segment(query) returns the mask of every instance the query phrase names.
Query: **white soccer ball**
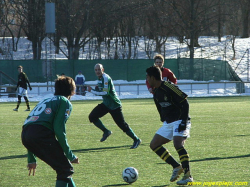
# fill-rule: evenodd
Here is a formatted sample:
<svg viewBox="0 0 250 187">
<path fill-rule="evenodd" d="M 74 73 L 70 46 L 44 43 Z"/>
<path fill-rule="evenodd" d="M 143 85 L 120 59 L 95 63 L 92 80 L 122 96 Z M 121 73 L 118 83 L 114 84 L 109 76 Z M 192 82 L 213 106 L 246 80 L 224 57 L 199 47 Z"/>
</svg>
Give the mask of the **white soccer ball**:
<svg viewBox="0 0 250 187">
<path fill-rule="evenodd" d="M 138 178 L 138 172 L 136 168 L 132 167 L 128 167 L 124 169 L 122 173 L 122 177 L 124 181 L 128 183 L 132 183 L 136 181 Z"/>
</svg>

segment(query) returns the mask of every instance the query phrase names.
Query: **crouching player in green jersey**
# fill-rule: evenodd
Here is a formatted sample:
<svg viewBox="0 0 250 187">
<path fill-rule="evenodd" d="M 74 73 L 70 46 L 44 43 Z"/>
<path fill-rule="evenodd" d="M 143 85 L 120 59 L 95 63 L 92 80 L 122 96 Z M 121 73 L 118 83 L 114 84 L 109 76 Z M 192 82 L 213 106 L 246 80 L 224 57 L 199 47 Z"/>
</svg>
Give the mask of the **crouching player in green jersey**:
<svg viewBox="0 0 250 187">
<path fill-rule="evenodd" d="M 176 86 L 172 83 L 167 81 L 163 81 L 160 68 L 155 66 L 152 66 L 146 70 L 147 74 L 147 80 L 151 87 L 155 87 L 154 94 L 154 98 L 156 106 L 160 115 L 161 120 L 163 123 L 162 127 L 156 132 L 150 144 L 150 148 L 162 159 L 173 167 L 173 174 L 169 181 L 174 182 L 184 170 L 184 175 L 182 179 L 176 182 L 179 185 L 186 185 L 190 182 L 193 182 L 189 165 L 189 156 L 184 146 L 185 140 L 190 136 L 190 132 L 191 124 L 189 114 L 189 104 L 187 100 L 187 95 L 183 92 Z M 178 153 L 180 160 L 181 164 L 178 163 L 172 156 L 167 149 L 163 147 L 164 144 L 169 143 L 172 139 L 175 148 Z"/>
<path fill-rule="evenodd" d="M 78 158 L 72 152 L 67 142 L 66 133 L 66 129 L 65 125 L 70 115 L 72 108 L 72 106 L 69 100 L 74 93 L 76 87 L 73 79 L 69 77 L 63 76 L 59 76 L 55 82 L 55 92 L 53 97 L 45 99 L 36 105 L 36 107 L 32 110 L 24 123 L 21 137 L 23 145 L 28 149 L 28 164 L 29 176 L 31 173 L 35 176 L 36 165 L 36 156 L 42 160 L 49 165 L 55 170 L 57 174 L 56 187 L 76 187 L 72 178 L 72 174 L 74 173 L 72 163 L 79 164 Z"/>
<path fill-rule="evenodd" d="M 130 137 L 134 140 L 133 144 L 130 149 L 134 149 L 136 148 L 140 145 L 141 141 L 125 121 L 124 118 L 122 111 L 122 105 L 120 100 L 117 95 L 113 82 L 110 76 L 104 72 L 104 69 L 102 64 L 96 64 L 94 68 L 95 73 L 98 78 L 98 84 L 97 89 L 93 90 L 92 87 L 88 86 L 88 91 L 96 95 L 104 97 L 103 98 L 103 102 L 95 107 L 89 115 L 89 118 L 90 122 L 94 123 L 94 125 L 103 131 L 103 136 L 100 141 L 102 142 L 106 140 L 111 134 L 112 132 L 106 128 L 99 118 L 100 118 L 107 114 L 108 113 L 110 113 L 113 119 L 120 129 L 124 132 Z"/>
</svg>

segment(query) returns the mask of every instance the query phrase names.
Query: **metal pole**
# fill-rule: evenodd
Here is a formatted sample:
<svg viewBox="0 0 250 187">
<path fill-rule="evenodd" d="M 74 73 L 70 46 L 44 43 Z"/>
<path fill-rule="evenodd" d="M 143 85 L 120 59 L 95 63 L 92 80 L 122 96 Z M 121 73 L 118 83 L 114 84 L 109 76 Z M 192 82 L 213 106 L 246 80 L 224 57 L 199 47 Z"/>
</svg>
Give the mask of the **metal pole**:
<svg viewBox="0 0 250 187">
<path fill-rule="evenodd" d="M 247 70 L 247 81 L 249 81 L 249 49 L 247 49 L 248 51 L 248 57 Z"/>
</svg>

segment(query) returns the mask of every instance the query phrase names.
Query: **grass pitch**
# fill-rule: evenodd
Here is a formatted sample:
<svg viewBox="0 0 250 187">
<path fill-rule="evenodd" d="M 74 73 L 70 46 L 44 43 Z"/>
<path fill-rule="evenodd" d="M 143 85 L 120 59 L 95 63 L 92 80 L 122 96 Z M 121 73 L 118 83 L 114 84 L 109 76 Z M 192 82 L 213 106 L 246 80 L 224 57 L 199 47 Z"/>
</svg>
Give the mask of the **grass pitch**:
<svg viewBox="0 0 250 187">
<path fill-rule="evenodd" d="M 73 101 L 73 111 L 70 118 L 67 123 L 67 134 L 68 142 L 75 155 L 79 157 L 80 165 L 74 165 L 75 172 L 73 178 L 78 187 L 94 187 L 125 186 L 127 185 L 122 179 L 121 175 L 124 168 L 131 166 L 137 168 L 139 173 L 139 177 L 137 181 L 130 185 L 138 187 L 151 187 L 178 186 L 174 183 L 168 182 L 172 173 L 172 167 L 166 164 L 149 148 L 149 144 L 156 131 L 162 124 L 152 99 L 136 99 L 134 100 L 122 100 L 125 119 L 137 135 L 142 139 L 142 143 L 137 149 L 133 150 L 129 149 L 132 144 L 132 140 L 117 127 L 109 114 L 102 118 L 103 123 L 114 133 L 104 142 L 99 141 L 102 135 L 101 131 L 88 121 L 88 115 L 93 108 L 102 101 Z M 236 184 L 243 184 L 237 186 L 245 186 L 250 185 L 250 177 L 249 165 L 250 157 L 249 146 L 250 148 L 249 114 L 250 104 L 249 97 L 219 97 L 215 98 L 189 98 L 190 108 L 190 113 L 192 120 L 191 137 L 187 140 L 186 145 L 191 161 L 191 171 L 197 186 L 219 186 L 219 182 L 223 182 L 226 187 L 226 182 L 232 186 L 236 186 Z M 23 101 L 18 112 L 11 111 L 15 107 L 17 103 L 0 103 L 0 110 L 0 187 L 50 187 L 55 186 L 56 174 L 48 165 L 38 159 L 38 165 L 35 176 L 28 176 L 26 150 L 21 142 L 20 136 L 22 125 L 28 114 L 25 110 L 25 104 Z M 179 160 L 171 142 L 165 146 L 176 159 Z M 32 108 L 38 103 L 31 103 Z M 213 184 L 207 182 L 218 182 Z"/>
</svg>

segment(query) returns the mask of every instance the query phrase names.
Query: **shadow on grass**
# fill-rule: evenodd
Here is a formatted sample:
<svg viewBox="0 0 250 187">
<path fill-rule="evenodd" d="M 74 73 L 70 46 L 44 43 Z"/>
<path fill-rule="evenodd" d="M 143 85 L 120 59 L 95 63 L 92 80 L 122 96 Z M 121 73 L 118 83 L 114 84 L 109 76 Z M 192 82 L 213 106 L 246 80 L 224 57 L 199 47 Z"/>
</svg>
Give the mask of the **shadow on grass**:
<svg viewBox="0 0 250 187">
<path fill-rule="evenodd" d="M 101 187 L 108 187 L 117 186 L 121 186 L 132 185 L 130 184 L 126 183 L 128 184 L 120 184 L 106 185 Z M 151 186 L 154 187 L 165 187 L 170 185 L 161 185 L 159 186 Z"/>
<path fill-rule="evenodd" d="M 246 136 L 250 136 L 250 134 L 246 134 L 248 135 L 235 135 L 235 137 L 239 137 Z"/>
<path fill-rule="evenodd" d="M 250 154 L 246 154 L 248 155 L 233 156 L 229 157 L 231 156 L 227 157 L 216 157 L 206 158 L 200 159 L 192 160 L 189 162 L 197 162 L 206 161 L 215 160 L 230 159 L 241 158 L 250 157 Z M 165 163 L 157 163 L 160 164 L 167 164 Z"/>
<path fill-rule="evenodd" d="M 105 150 L 109 150 L 124 149 L 128 149 L 132 146 L 130 145 L 126 145 L 124 146 L 105 147 L 93 148 L 83 149 L 73 150 L 72 149 L 73 153 L 78 152 L 96 152 Z M 0 160 L 14 159 L 21 158 L 26 158 L 27 156 L 27 154 L 23 154 L 25 155 L 15 155 L 0 157 Z M 142 146 L 143 146 L 143 144 L 139 145 Z"/>
<path fill-rule="evenodd" d="M 206 158 L 200 159 L 192 160 L 189 162 L 196 162 L 205 161 L 216 160 L 229 159 L 242 158 L 246 157 L 250 157 L 250 154 L 246 154 L 248 155 L 233 156 L 225 157 L 216 157 Z"/>
<path fill-rule="evenodd" d="M 85 149 L 71 150 L 74 152 L 72 153 L 77 152 L 98 152 L 100 151 L 112 149 L 112 150 L 121 149 L 128 149 L 132 146 L 130 145 L 122 145 L 124 146 L 120 146 L 106 147 L 90 148 Z M 141 143 L 139 147 L 141 146 L 145 146 L 142 144 Z"/>
<path fill-rule="evenodd" d="M 111 185 L 106 185 L 101 187 L 107 187 L 116 186 L 120 186 L 131 185 L 129 184 L 115 184 Z"/>
<path fill-rule="evenodd" d="M 27 154 L 23 154 L 25 155 L 14 155 L 10 156 L 0 157 L 0 160 L 11 159 L 22 158 L 26 158 L 27 156 Z"/>
</svg>

